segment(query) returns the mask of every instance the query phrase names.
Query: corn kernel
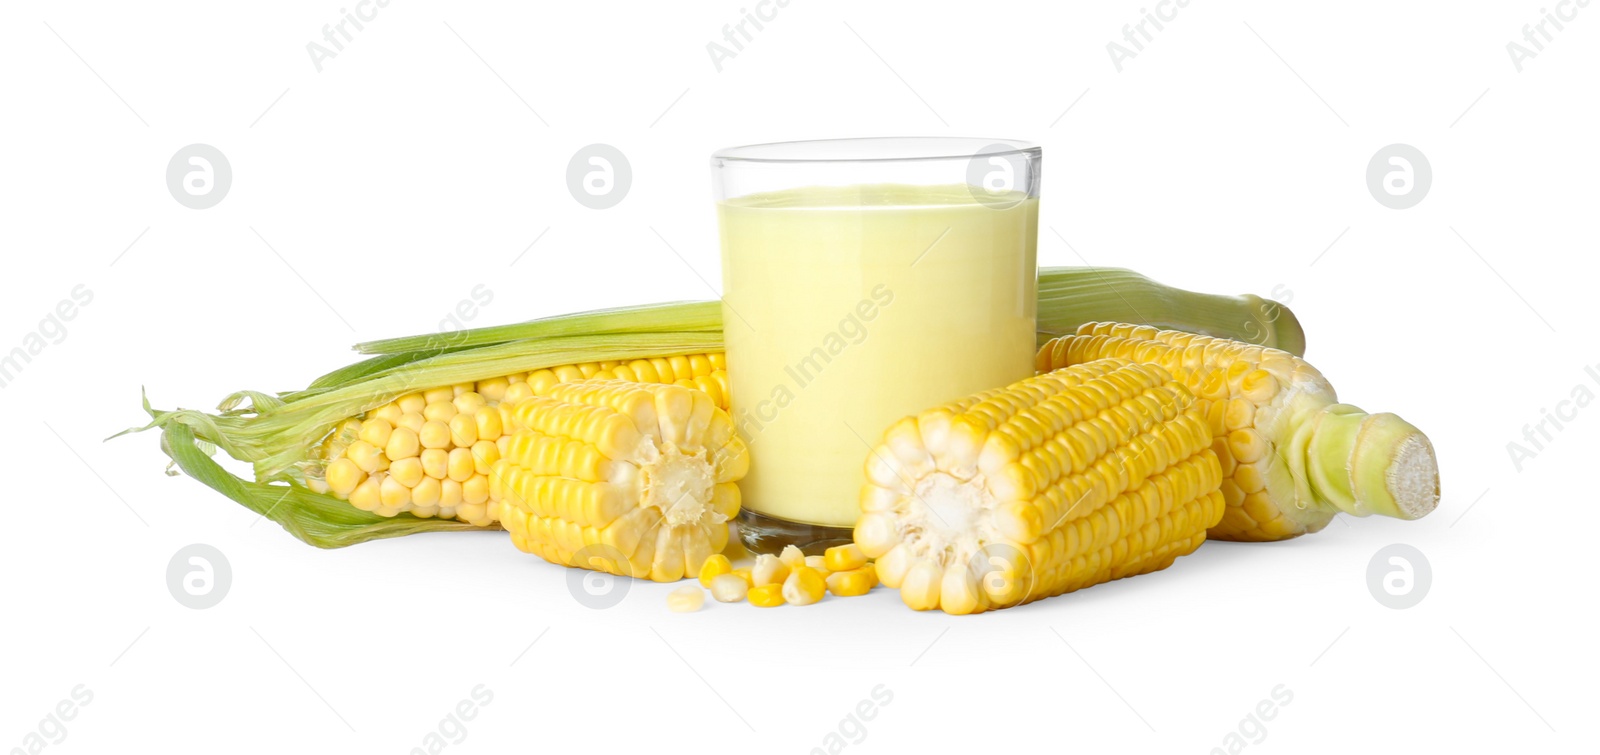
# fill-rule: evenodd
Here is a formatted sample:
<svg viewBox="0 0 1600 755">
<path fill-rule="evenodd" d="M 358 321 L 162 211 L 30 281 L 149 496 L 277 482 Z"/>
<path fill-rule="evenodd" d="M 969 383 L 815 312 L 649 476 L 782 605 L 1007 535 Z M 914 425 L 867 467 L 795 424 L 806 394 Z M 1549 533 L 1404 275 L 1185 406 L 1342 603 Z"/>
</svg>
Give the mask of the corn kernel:
<svg viewBox="0 0 1600 755">
<path fill-rule="evenodd" d="M 706 559 L 699 572 L 698 579 L 702 586 L 710 587 L 713 579 L 718 576 L 729 574 L 732 570 L 731 564 L 728 558 L 721 554 L 715 554 Z"/>
<path fill-rule="evenodd" d="M 868 560 L 857 544 L 852 543 L 846 545 L 838 546 L 827 549 L 824 555 L 827 567 L 830 571 L 837 572 L 848 571 L 861 568 Z"/>
<path fill-rule="evenodd" d="M 790 571 L 789 567 L 777 557 L 769 554 L 763 554 L 758 556 L 754 565 L 751 569 L 752 587 L 761 587 L 769 585 L 781 585 L 788 576 Z"/>
<path fill-rule="evenodd" d="M 397 403 L 389 403 L 372 412 L 372 416 L 378 419 L 382 419 L 388 422 L 393 426 L 404 412 Z"/>
<path fill-rule="evenodd" d="M 819 572 L 803 564 L 793 569 L 784 583 L 781 592 L 786 602 L 795 605 L 810 605 L 821 600 L 826 590 L 825 580 Z"/>
<path fill-rule="evenodd" d="M 423 448 L 437 448 L 442 449 L 450 447 L 450 430 L 448 425 L 443 422 L 435 420 L 428 420 L 417 435 Z"/>
<path fill-rule="evenodd" d="M 767 584 L 749 589 L 747 599 L 752 605 L 763 608 L 781 606 L 785 601 L 781 584 Z"/>
<path fill-rule="evenodd" d="M 724 603 L 734 603 L 744 600 L 750 588 L 743 578 L 731 573 L 718 574 L 710 580 L 709 587 L 713 597 L 716 601 Z"/>
<path fill-rule="evenodd" d="M 406 458 L 417 455 L 419 448 L 418 438 L 417 434 L 405 426 L 401 426 L 393 429 L 384 450 L 385 455 L 391 460 Z"/>
<path fill-rule="evenodd" d="M 793 545 L 786 545 L 778 556 L 778 559 L 791 569 L 804 563 L 805 556 L 799 548 Z"/>
<path fill-rule="evenodd" d="M 754 586 L 753 583 L 752 571 L 750 567 L 740 567 L 731 571 L 731 575 L 738 577 L 744 581 L 748 587 Z"/>
<path fill-rule="evenodd" d="M 852 570 L 836 572 L 828 576 L 826 580 L 828 590 L 836 596 L 847 597 L 863 595 L 870 591 L 876 582 L 875 574 L 871 568 L 864 567 Z"/>
<path fill-rule="evenodd" d="M 366 474 L 355 462 L 348 458 L 340 458 L 328 464 L 324 473 L 325 479 L 331 490 L 340 498 L 347 498 L 351 493 L 364 479 Z"/>
<path fill-rule="evenodd" d="M 395 402 L 400 408 L 403 413 L 420 413 L 425 407 L 427 402 L 423 395 L 419 393 L 412 393 L 399 397 Z"/>
<path fill-rule="evenodd" d="M 687 585 L 673 590 L 667 596 L 667 604 L 670 611 L 681 613 L 698 611 L 703 606 L 705 593 L 702 588 L 691 585 Z"/>
<path fill-rule="evenodd" d="M 393 425 L 384 419 L 374 418 L 362 423 L 358 438 L 378 448 L 382 448 L 387 444 Z"/>
<path fill-rule="evenodd" d="M 447 423 L 458 414 L 458 410 L 451 401 L 432 402 L 424 409 L 423 414 L 426 420 Z"/>
<path fill-rule="evenodd" d="M 825 574 L 831 570 L 827 567 L 823 556 L 806 556 L 802 564 Z"/>
<path fill-rule="evenodd" d="M 380 471 L 383 452 L 369 443 L 359 440 L 350 444 L 345 451 L 346 458 L 353 462 L 363 471 L 370 474 Z"/>
</svg>

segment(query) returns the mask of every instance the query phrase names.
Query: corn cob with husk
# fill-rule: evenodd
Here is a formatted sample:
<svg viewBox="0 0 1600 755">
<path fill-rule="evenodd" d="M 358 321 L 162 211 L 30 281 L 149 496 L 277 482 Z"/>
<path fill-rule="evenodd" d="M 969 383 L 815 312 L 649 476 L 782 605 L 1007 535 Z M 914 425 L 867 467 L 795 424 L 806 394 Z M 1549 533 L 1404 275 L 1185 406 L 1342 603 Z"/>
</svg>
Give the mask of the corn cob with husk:
<svg viewBox="0 0 1600 755">
<path fill-rule="evenodd" d="M 1291 353 L 1234 341 L 1120 323 L 1086 323 L 1074 334 L 1047 342 L 1037 354 L 1036 369 L 1046 371 L 1112 357 L 1166 367 L 1196 395 L 1215 439 L 1212 446 L 1221 463 L 1226 512 L 1207 534 L 1216 540 L 1277 541 L 1322 529 L 1340 512 L 1361 516 L 1375 514 L 1413 520 L 1433 511 L 1439 500 L 1438 468 L 1432 445 L 1422 432 L 1392 413 L 1369 414 L 1351 405 L 1339 403 L 1332 385 L 1311 365 Z"/>
<path fill-rule="evenodd" d="M 1203 544 L 1206 529 L 1222 516 L 1221 474 L 1202 411 L 1192 394 L 1161 367 L 1108 358 L 1046 373 L 926 411 L 893 425 L 869 455 L 854 541 L 865 555 L 876 559 L 877 576 L 912 608 L 962 614 L 1009 607 L 1115 579 L 1159 570 Z"/>
<path fill-rule="evenodd" d="M 153 420 L 141 429 L 162 428 L 162 446 L 180 469 L 318 547 L 336 547 L 415 532 L 493 527 L 500 509 L 492 480 L 495 465 L 508 457 L 515 403 L 564 383 L 593 378 L 669 383 L 704 392 L 718 408 L 727 409 L 726 375 L 721 372 L 721 305 L 717 302 L 688 302 L 631 307 L 555 317 L 518 324 L 362 343 L 356 350 L 375 356 L 320 377 L 304 390 L 275 395 L 245 390 L 227 397 L 215 414 L 193 410 L 159 411 L 144 403 Z M 1255 340 L 1300 353 L 1305 339 L 1293 314 L 1279 304 L 1250 295 L 1236 297 L 1199 294 L 1161 285 L 1128 270 L 1103 268 L 1043 268 L 1039 277 L 1038 331 L 1041 343 L 1088 320 L 1115 318 Z M 254 482 L 235 477 L 210 458 L 211 445 L 253 466 Z"/>
</svg>

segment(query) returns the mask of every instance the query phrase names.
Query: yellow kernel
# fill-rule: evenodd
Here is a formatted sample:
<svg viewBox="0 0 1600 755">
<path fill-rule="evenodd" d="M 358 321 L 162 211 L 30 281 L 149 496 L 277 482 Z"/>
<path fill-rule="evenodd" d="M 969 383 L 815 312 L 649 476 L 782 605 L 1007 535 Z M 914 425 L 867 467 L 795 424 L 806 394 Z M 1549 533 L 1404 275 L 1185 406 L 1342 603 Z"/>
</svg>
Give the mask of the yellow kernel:
<svg viewBox="0 0 1600 755">
<path fill-rule="evenodd" d="M 427 402 L 421 393 L 412 393 L 399 397 L 395 402 L 400 408 L 403 413 L 420 413 L 426 405 Z"/>
<path fill-rule="evenodd" d="M 718 576 L 729 574 L 732 570 L 731 563 L 725 555 L 715 554 L 706 559 L 699 573 L 698 578 L 702 586 L 710 587 L 713 579 Z"/>
<path fill-rule="evenodd" d="M 864 567 L 852 570 L 836 572 L 828 576 L 826 580 L 828 590 L 836 596 L 847 597 L 863 595 L 870 591 L 876 582 L 875 575 L 872 569 Z"/>
<path fill-rule="evenodd" d="M 359 440 L 350 444 L 345 451 L 346 458 L 353 462 L 364 472 L 371 474 L 381 470 L 383 457 L 383 452 L 369 443 Z"/>
<path fill-rule="evenodd" d="M 440 480 L 425 475 L 411 490 L 412 501 L 415 506 L 421 508 L 427 508 L 436 507 L 439 502 L 441 491 Z M 413 512 L 420 516 L 421 512 Z"/>
<path fill-rule="evenodd" d="M 389 471 L 390 479 L 396 480 L 400 484 L 408 488 L 414 488 L 425 476 L 421 460 L 415 456 L 391 462 Z"/>
<path fill-rule="evenodd" d="M 852 543 L 845 545 L 833 547 L 826 550 L 824 556 L 827 568 L 833 572 L 841 572 L 857 569 L 866 564 L 867 558 L 858 545 Z"/>
<path fill-rule="evenodd" d="M 476 392 L 486 400 L 492 402 L 499 402 L 503 397 L 506 390 L 511 383 L 509 379 L 502 377 L 477 381 Z"/>
<path fill-rule="evenodd" d="M 785 601 L 781 584 L 768 584 L 748 589 L 747 598 L 752 605 L 763 608 L 781 606 Z"/>
<path fill-rule="evenodd" d="M 351 492 L 348 500 L 350 504 L 364 511 L 372 511 L 378 508 L 382 503 L 380 494 L 381 482 L 377 477 L 368 477 Z"/>
<path fill-rule="evenodd" d="M 450 428 L 444 422 L 431 420 L 425 423 L 421 431 L 417 435 L 423 448 L 448 448 L 450 444 Z"/>
<path fill-rule="evenodd" d="M 426 420 L 420 412 L 409 412 L 401 415 L 395 423 L 395 427 L 403 427 L 408 429 L 414 433 L 419 433 Z"/>
<path fill-rule="evenodd" d="M 447 423 L 459 413 L 457 409 L 453 403 L 449 401 L 443 401 L 431 403 L 423 410 L 423 415 L 427 420 Z"/>
<path fill-rule="evenodd" d="M 824 556 L 817 556 L 813 555 L 804 557 L 804 565 L 820 572 L 826 575 L 830 570 L 826 567 Z"/>
<path fill-rule="evenodd" d="M 439 502 L 439 507 L 454 507 L 460 505 L 463 501 L 463 487 L 461 483 L 455 480 L 443 480 L 441 483 L 441 492 Z"/>
<path fill-rule="evenodd" d="M 698 611 L 703 606 L 705 594 L 702 588 L 691 585 L 686 585 L 673 590 L 668 594 L 667 603 L 669 610 L 673 612 L 684 613 Z"/>
<path fill-rule="evenodd" d="M 473 414 L 473 418 L 476 425 L 477 435 L 480 440 L 495 441 L 505 433 L 501 415 L 498 407 L 491 407 L 485 406 L 477 408 Z"/>
<path fill-rule="evenodd" d="M 793 545 L 788 545 L 783 548 L 778 557 L 785 565 L 792 569 L 797 566 L 804 564 L 805 555 L 799 548 Z"/>
<path fill-rule="evenodd" d="M 741 567 L 730 571 L 732 575 L 740 578 L 746 583 L 747 587 L 754 586 L 750 567 Z"/>
<path fill-rule="evenodd" d="M 375 447 L 382 448 L 387 444 L 393 425 L 385 419 L 375 418 L 364 421 L 359 432 L 359 439 L 368 443 Z"/>
<path fill-rule="evenodd" d="M 380 486 L 380 500 L 385 508 L 400 509 L 410 503 L 410 489 L 397 480 L 392 476 L 385 476 Z"/>
<path fill-rule="evenodd" d="M 426 449 L 421 452 L 420 458 L 425 474 L 440 481 L 448 477 L 448 470 L 449 452 L 443 449 Z"/>
<path fill-rule="evenodd" d="M 477 424 L 474 416 L 467 414 L 458 414 L 449 421 L 451 441 L 457 447 L 470 447 L 478 441 Z"/>
<path fill-rule="evenodd" d="M 713 577 L 709 585 L 712 596 L 716 601 L 724 603 L 734 603 L 744 600 L 750 588 L 746 581 L 740 577 L 731 573 L 725 573 Z"/>
<path fill-rule="evenodd" d="M 447 475 L 450 479 L 460 482 L 465 482 L 475 474 L 475 466 L 470 449 L 462 448 L 455 448 L 448 451 L 448 468 Z"/>
<path fill-rule="evenodd" d="M 479 474 L 488 475 L 494 465 L 501 457 L 496 443 L 488 440 L 480 440 L 471 446 L 471 452 L 475 467 L 475 471 Z"/>
<path fill-rule="evenodd" d="M 419 450 L 418 434 L 404 426 L 393 429 L 384 450 L 385 455 L 391 460 L 416 456 Z"/>
<path fill-rule="evenodd" d="M 489 497 L 489 485 L 488 478 L 484 475 L 475 475 L 461 484 L 462 490 L 462 498 L 467 504 L 474 505 L 486 504 Z"/>
<path fill-rule="evenodd" d="M 393 425 L 404 412 L 397 403 L 389 403 L 373 411 L 371 415 L 375 418 L 382 419 Z"/>
<path fill-rule="evenodd" d="M 487 404 L 486 398 L 477 393 L 470 390 L 456 396 L 452 402 L 457 410 L 459 414 L 473 415 L 477 409 Z"/>
<path fill-rule="evenodd" d="M 810 605 L 821 600 L 826 590 L 825 580 L 819 572 L 803 564 L 793 569 L 784 583 L 781 591 L 786 602 L 795 605 Z"/>
<path fill-rule="evenodd" d="M 452 401 L 456 393 L 451 386 L 443 386 L 424 391 L 422 395 L 427 405 L 431 405 L 437 403 L 448 403 Z"/>
<path fill-rule="evenodd" d="M 324 475 L 325 481 L 338 498 L 347 498 L 351 493 L 365 478 L 366 474 L 355 462 L 348 458 L 342 458 L 334 461 L 327 466 Z"/>
</svg>

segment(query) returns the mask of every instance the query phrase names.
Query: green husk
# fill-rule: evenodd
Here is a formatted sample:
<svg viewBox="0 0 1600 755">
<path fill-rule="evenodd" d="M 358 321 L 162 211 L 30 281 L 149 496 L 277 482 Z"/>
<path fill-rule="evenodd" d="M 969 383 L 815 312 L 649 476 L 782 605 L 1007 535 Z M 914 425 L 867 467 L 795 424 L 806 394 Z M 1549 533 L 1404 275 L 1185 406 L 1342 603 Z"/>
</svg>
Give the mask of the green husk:
<svg viewBox="0 0 1600 755">
<path fill-rule="evenodd" d="M 1234 296 L 1197 293 L 1161 284 L 1133 271 L 1120 268 L 1074 267 L 1045 267 L 1038 270 L 1038 343 L 1074 332 L 1079 325 L 1092 321 L 1142 324 L 1274 347 L 1303 357 L 1305 349 L 1305 334 L 1293 313 L 1285 305 L 1250 294 Z M 527 329 L 537 323 L 542 334 L 593 334 L 671 330 L 715 333 L 721 335 L 721 309 L 719 301 L 698 301 L 656 304 L 566 315 L 529 322 L 461 331 L 447 335 L 424 335 L 365 342 L 354 347 L 363 354 L 391 355 L 444 346 L 481 346 L 527 338 Z"/>
<path fill-rule="evenodd" d="M 372 357 L 323 375 L 301 390 L 276 395 L 244 390 L 224 398 L 215 413 L 186 409 L 158 410 L 143 402 L 151 422 L 117 435 L 159 429 L 163 449 L 179 469 L 244 506 L 277 522 L 298 538 L 317 547 L 330 548 L 420 532 L 481 529 L 454 520 L 422 519 L 406 514 L 388 518 L 364 512 L 339 499 L 309 490 L 304 481 L 322 473 L 319 445 L 339 423 L 422 388 L 467 382 L 573 363 L 631 359 L 722 350 L 720 302 L 704 301 L 656 304 L 587 312 L 458 332 L 404 337 L 358 344 L 355 349 Z M 1305 336 L 1291 311 L 1274 302 L 1250 295 L 1224 296 L 1194 293 L 1159 284 L 1135 272 L 1114 268 L 1041 268 L 1039 278 L 1038 323 L 1040 341 L 1071 332 L 1088 320 L 1131 322 L 1248 341 L 1303 354 Z M 254 482 L 232 475 L 210 457 L 214 447 L 253 466 Z"/>
</svg>

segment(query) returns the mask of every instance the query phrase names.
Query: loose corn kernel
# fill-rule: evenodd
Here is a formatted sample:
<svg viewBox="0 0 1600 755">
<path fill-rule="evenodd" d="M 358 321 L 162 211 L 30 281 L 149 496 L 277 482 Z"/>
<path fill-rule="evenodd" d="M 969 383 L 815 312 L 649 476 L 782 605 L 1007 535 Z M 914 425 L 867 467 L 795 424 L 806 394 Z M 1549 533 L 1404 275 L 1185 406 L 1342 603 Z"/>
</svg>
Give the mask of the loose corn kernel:
<svg viewBox="0 0 1600 755">
<path fill-rule="evenodd" d="M 713 597 L 716 601 L 724 603 L 733 603 L 743 601 L 750 589 L 747 582 L 739 576 L 731 573 L 718 574 L 710 580 L 709 587 Z"/>
<path fill-rule="evenodd" d="M 781 592 L 786 602 L 795 605 L 809 605 L 821 601 L 826 589 L 826 583 L 821 574 L 814 569 L 802 564 L 793 569 L 784 583 Z"/>
<path fill-rule="evenodd" d="M 713 579 L 718 576 L 729 574 L 732 570 L 731 563 L 725 555 L 716 554 L 707 558 L 703 564 L 698 576 L 700 583 L 706 587 L 710 587 Z"/>
<path fill-rule="evenodd" d="M 776 556 L 768 554 L 763 554 L 758 556 L 755 563 L 750 572 L 753 587 L 761 587 L 769 585 L 781 585 L 790 573 L 790 568 Z"/>
<path fill-rule="evenodd" d="M 826 575 L 831 570 L 827 567 L 823 556 L 806 556 L 802 564 Z"/>
<path fill-rule="evenodd" d="M 824 555 L 826 566 L 831 572 L 842 572 L 862 568 L 867 562 L 866 556 L 855 543 L 828 548 Z"/>
<path fill-rule="evenodd" d="M 686 585 L 673 590 L 668 594 L 667 603 L 669 610 L 673 612 L 684 613 L 698 611 L 703 606 L 705 593 L 702 588 L 691 585 Z"/>
<path fill-rule="evenodd" d="M 804 563 L 805 556 L 799 548 L 793 545 L 786 545 L 778 556 L 779 560 L 791 569 Z"/>
<path fill-rule="evenodd" d="M 766 584 L 749 589 L 747 593 L 747 599 L 752 605 L 763 608 L 780 606 L 784 604 L 783 586 L 779 584 Z"/>
<path fill-rule="evenodd" d="M 751 567 L 740 567 L 731 571 L 731 575 L 738 577 L 744 581 L 749 588 L 754 586 Z"/>
<path fill-rule="evenodd" d="M 852 570 L 840 571 L 829 575 L 826 579 L 828 590 L 837 597 L 847 597 L 863 595 L 870 591 L 877 581 L 874 570 L 868 566 Z"/>
</svg>

